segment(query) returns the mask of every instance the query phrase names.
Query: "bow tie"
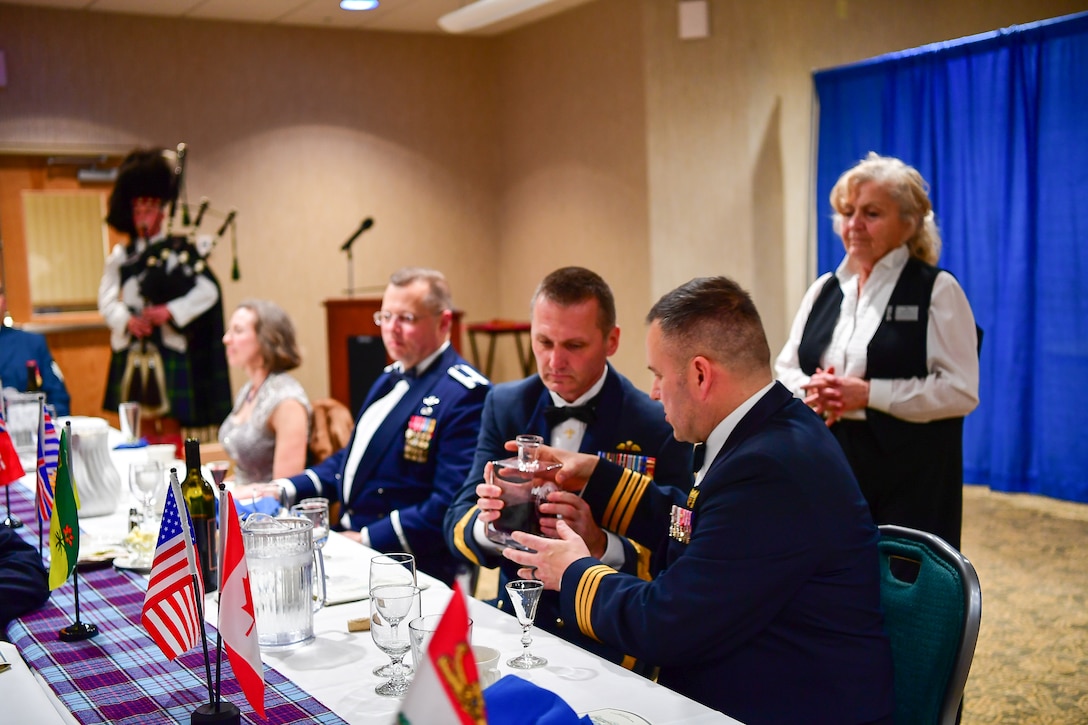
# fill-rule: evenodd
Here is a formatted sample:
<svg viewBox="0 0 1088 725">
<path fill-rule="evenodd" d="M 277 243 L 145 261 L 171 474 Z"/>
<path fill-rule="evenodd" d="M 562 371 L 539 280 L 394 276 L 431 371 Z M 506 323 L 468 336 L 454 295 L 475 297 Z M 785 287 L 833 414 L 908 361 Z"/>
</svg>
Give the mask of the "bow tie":
<svg viewBox="0 0 1088 725">
<path fill-rule="evenodd" d="M 571 405 L 559 407 L 560 406 L 549 405 L 544 411 L 544 415 L 549 428 L 553 428 L 572 418 L 579 420 L 587 424 L 592 424 L 596 419 L 595 406 L 593 400 L 585 405 Z"/>
<path fill-rule="evenodd" d="M 692 472 L 697 474 L 701 469 L 705 461 L 706 447 L 705 443 L 697 444 L 694 445 L 693 449 Z"/>
</svg>

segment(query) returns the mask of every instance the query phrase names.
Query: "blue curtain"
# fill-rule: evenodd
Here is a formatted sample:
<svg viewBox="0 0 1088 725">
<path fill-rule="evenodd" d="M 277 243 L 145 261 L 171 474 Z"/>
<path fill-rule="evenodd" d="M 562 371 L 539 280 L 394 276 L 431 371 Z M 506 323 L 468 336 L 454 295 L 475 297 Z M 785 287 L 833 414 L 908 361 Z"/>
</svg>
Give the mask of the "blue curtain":
<svg viewBox="0 0 1088 725">
<path fill-rule="evenodd" d="M 917 168 L 928 181 L 944 244 L 940 264 L 962 283 L 984 334 L 981 356 L 981 404 L 965 423 L 965 481 L 1008 491 L 1023 491 L 1088 502 L 1088 431 L 1083 431 L 1088 403 L 1088 341 L 1088 12 L 906 51 L 813 74 L 819 107 L 817 183 L 817 260 L 819 273 L 836 268 L 844 255 L 841 241 L 832 230 L 828 194 L 840 174 L 871 151 L 898 157 Z"/>
</svg>

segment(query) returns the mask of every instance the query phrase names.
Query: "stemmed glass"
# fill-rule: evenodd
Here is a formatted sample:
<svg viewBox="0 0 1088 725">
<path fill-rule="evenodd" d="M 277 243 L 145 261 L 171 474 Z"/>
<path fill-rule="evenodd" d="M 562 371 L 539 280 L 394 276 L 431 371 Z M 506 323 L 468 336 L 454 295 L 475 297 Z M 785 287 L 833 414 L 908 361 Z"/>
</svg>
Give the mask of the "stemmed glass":
<svg viewBox="0 0 1088 725">
<path fill-rule="evenodd" d="M 326 582 L 323 548 L 327 542 L 329 534 L 329 518 L 328 499 L 322 498 L 307 498 L 293 505 L 290 509 L 291 516 L 309 520 L 313 526 L 312 533 L 316 557 L 317 566 L 314 572 L 315 582 Z"/>
<path fill-rule="evenodd" d="M 314 546 L 319 550 L 323 549 L 328 540 L 330 524 L 329 519 L 329 499 L 316 497 L 304 499 L 291 507 L 290 512 L 292 516 L 304 518 L 311 521 L 313 525 L 313 532 Z"/>
<path fill-rule="evenodd" d="M 413 554 L 396 552 L 398 553 L 379 554 L 371 559 L 369 575 L 369 589 L 373 599 L 373 590 L 378 587 L 386 585 L 403 585 L 415 587 L 417 584 L 415 562 Z M 393 666 L 388 663 L 374 669 L 373 674 L 382 677 L 393 677 Z M 407 672 L 411 672 L 411 668 L 406 665 Z"/>
<path fill-rule="evenodd" d="M 230 461 L 226 460 L 209 461 L 206 465 L 214 484 L 216 492 L 219 491 L 220 484 L 222 484 L 229 470 L 230 465 Z"/>
<path fill-rule="evenodd" d="M 506 589 L 513 605 L 518 620 L 523 630 L 521 641 L 523 650 L 521 654 L 507 661 L 507 665 L 516 669 L 532 669 L 547 665 L 547 659 L 529 653 L 529 648 L 532 641 L 530 634 L 535 618 L 537 608 L 543 588 L 543 582 L 538 580 L 529 580 L 519 579 L 507 582 Z"/>
<path fill-rule="evenodd" d="M 410 621 L 419 615 L 419 589 L 413 585 L 393 584 L 379 586 L 371 589 L 370 595 L 371 611 L 371 633 L 376 646 L 391 657 L 391 679 L 375 687 L 375 692 L 381 696 L 400 697 L 405 693 L 409 686 L 402 660 L 410 648 L 410 640 L 407 631 L 407 626 L 401 628 L 401 622 L 406 620 Z"/>
<path fill-rule="evenodd" d="M 129 483 L 130 489 L 141 505 L 141 522 L 150 522 L 153 518 L 153 507 L 156 491 L 164 484 L 163 470 L 161 462 L 157 461 L 131 463 L 129 471 Z"/>
</svg>

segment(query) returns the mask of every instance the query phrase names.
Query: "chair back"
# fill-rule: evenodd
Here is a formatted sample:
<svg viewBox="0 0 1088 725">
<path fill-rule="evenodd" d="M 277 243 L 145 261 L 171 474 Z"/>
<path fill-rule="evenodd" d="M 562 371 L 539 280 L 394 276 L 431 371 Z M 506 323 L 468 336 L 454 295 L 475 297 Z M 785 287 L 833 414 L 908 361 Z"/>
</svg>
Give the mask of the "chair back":
<svg viewBox="0 0 1088 725">
<path fill-rule="evenodd" d="M 949 544 L 934 534 L 895 525 L 882 525 L 879 545 L 881 574 L 881 597 L 886 627 L 891 643 L 895 672 L 896 720 L 897 725 L 954 725 L 973 657 L 981 616 L 981 592 L 978 577 L 972 564 Z"/>
</svg>

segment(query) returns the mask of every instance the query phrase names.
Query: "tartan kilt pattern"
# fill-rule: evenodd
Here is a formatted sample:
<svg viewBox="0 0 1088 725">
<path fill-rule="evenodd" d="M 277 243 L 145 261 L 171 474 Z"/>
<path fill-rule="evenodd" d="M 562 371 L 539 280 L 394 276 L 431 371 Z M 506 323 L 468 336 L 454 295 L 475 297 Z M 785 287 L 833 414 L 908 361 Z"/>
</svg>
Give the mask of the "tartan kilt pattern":
<svg viewBox="0 0 1088 725">
<path fill-rule="evenodd" d="M 211 370 L 202 376 L 194 376 L 188 356 L 159 345 L 166 385 L 166 394 L 170 402 L 169 417 L 176 419 L 182 426 L 203 426 L 220 424 L 230 412 L 231 404 L 229 381 L 225 367 Z M 121 382 L 128 356 L 128 349 L 112 352 L 106 391 L 103 403 L 104 410 L 116 411 L 122 400 Z M 217 341 L 212 345 L 221 348 L 221 344 Z"/>
</svg>

